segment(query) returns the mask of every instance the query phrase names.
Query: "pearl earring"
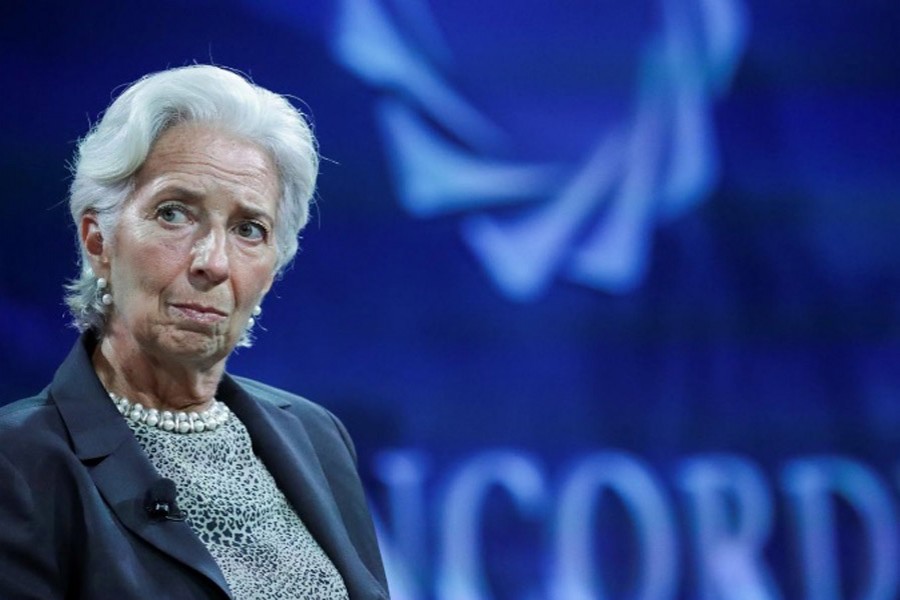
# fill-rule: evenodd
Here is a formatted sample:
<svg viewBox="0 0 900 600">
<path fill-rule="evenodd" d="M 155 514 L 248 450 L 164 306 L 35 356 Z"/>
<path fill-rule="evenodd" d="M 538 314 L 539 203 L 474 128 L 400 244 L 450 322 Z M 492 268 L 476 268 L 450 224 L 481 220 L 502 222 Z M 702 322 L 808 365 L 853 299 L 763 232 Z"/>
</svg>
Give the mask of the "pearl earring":
<svg viewBox="0 0 900 600">
<path fill-rule="evenodd" d="M 255 317 L 261 316 L 262 311 L 261 307 L 257 304 L 252 311 L 252 315 L 248 320 L 248 328 L 254 327 L 255 322 Z"/>
<path fill-rule="evenodd" d="M 109 306 L 113 303 L 113 299 L 111 293 L 104 293 L 104 291 L 107 287 L 108 283 L 106 279 L 102 277 L 98 278 L 96 283 L 98 291 L 101 295 L 101 303 L 105 306 Z"/>
</svg>

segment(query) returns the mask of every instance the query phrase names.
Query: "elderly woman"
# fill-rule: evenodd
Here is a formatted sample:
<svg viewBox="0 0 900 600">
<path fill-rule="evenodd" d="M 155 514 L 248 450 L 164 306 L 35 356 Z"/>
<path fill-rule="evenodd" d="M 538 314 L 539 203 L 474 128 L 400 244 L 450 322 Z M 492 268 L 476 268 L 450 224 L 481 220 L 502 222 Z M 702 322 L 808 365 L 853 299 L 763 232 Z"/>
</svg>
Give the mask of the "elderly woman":
<svg viewBox="0 0 900 600">
<path fill-rule="evenodd" d="M 385 576 L 347 431 L 330 412 L 298 396 L 224 372 L 233 348 L 250 344 L 252 327 L 273 281 L 296 253 L 298 233 L 306 223 L 317 171 L 317 151 L 308 123 L 289 102 L 229 71 L 211 66 L 190 66 L 146 76 L 120 95 L 78 147 L 70 203 L 81 247 L 81 275 L 69 286 L 68 302 L 82 335 L 48 387 L 36 396 L 6 405 L 0 412 L 0 593 L 3 599 L 247 598 L 274 599 L 388 598 Z"/>
</svg>

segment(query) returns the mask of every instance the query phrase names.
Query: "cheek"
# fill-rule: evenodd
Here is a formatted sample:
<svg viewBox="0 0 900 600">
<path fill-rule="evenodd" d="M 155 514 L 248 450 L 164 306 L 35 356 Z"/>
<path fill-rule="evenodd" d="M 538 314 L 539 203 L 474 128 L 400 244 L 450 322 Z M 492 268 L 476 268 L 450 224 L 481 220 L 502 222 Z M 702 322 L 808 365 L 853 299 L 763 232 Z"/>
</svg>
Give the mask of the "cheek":
<svg viewBox="0 0 900 600">
<path fill-rule="evenodd" d="M 137 244 L 129 247 L 134 250 L 123 254 L 118 261 L 113 261 L 119 265 L 120 275 L 119 279 L 124 285 L 124 289 L 119 289 L 120 294 L 158 297 L 177 276 L 182 263 L 181 257 L 183 253 L 177 245 L 167 244 Z"/>
<path fill-rule="evenodd" d="M 153 247 L 151 246 L 134 256 L 132 262 L 133 268 L 145 278 L 153 280 L 162 277 L 167 273 L 176 269 L 180 262 L 178 259 L 178 253 L 166 247 Z"/>
<path fill-rule="evenodd" d="M 254 265 L 254 266 L 243 269 L 240 275 L 241 284 L 236 291 L 238 303 L 246 310 L 252 310 L 257 304 L 261 302 L 261 297 L 271 285 L 273 275 L 271 266 L 267 265 Z"/>
</svg>

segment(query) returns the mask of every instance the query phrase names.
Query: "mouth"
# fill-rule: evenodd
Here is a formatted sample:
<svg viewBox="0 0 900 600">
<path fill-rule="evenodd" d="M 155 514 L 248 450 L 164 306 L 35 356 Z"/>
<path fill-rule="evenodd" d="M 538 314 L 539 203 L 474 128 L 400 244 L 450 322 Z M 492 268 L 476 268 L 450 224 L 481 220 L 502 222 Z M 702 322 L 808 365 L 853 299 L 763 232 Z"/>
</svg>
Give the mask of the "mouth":
<svg viewBox="0 0 900 600">
<path fill-rule="evenodd" d="M 193 322 L 207 324 L 215 324 L 225 320 L 229 314 L 215 307 L 193 303 L 178 303 L 176 304 L 170 304 L 171 308 L 180 316 L 185 319 Z"/>
</svg>

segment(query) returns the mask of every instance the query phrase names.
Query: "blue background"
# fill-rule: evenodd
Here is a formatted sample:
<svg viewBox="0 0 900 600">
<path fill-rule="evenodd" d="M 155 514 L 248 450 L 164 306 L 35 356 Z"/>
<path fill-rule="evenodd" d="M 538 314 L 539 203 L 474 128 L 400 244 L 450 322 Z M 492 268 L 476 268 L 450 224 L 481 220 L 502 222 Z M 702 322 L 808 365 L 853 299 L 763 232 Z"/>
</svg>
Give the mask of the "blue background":
<svg viewBox="0 0 900 600">
<path fill-rule="evenodd" d="M 626 492 L 611 490 L 578 514 L 591 539 L 585 570 L 591 598 L 897 598 L 900 573 L 887 566 L 873 585 L 877 561 L 899 558 L 896 513 L 900 375 L 900 204 L 900 68 L 898 4 L 885 1 L 628 2 L 376 1 L 408 51 L 504 135 L 499 143 L 477 119 L 442 120 L 446 106 L 404 84 L 411 67 L 388 53 L 394 76 L 367 75 L 340 47 L 349 27 L 341 11 L 367 2 L 34 2 L 5 8 L 0 30 L 0 70 L 4 75 L 0 152 L 3 185 L 0 294 L 2 403 L 30 394 L 45 385 L 75 339 L 61 300 L 63 283 L 75 273 L 75 231 L 66 208 L 67 168 L 74 146 L 120 86 L 161 68 L 211 61 L 239 69 L 266 88 L 296 96 L 313 118 L 323 157 L 317 208 L 294 265 L 267 298 L 256 345 L 233 355 L 229 369 L 308 396 L 335 411 L 351 429 L 387 551 L 390 575 L 397 598 L 576 598 L 573 591 L 556 592 L 559 565 L 579 550 L 560 540 L 558 509 L 579 465 L 596 456 L 630 457 L 659 485 L 674 527 L 676 563 L 663 591 L 638 594 L 652 542 L 641 541 Z M 712 125 L 705 133 L 707 178 L 672 211 L 661 202 L 633 233 L 644 247 L 625 284 L 586 282 L 567 273 L 562 262 L 540 288 L 519 296 L 502 287 L 465 232 L 475 218 L 510 224 L 539 212 L 589 157 L 606 132 L 633 127 L 639 91 L 660 81 L 688 82 L 698 74 L 681 64 L 666 70 L 650 60 L 665 28 L 664 7 L 731 6 L 737 16 L 732 74 L 705 67 L 699 114 Z M 406 189 L 385 111 L 399 108 L 425 124 L 430 137 L 486 164 L 554 165 L 535 190 L 499 177 L 491 194 L 469 193 L 457 206 L 417 211 L 415 194 Z M 723 456 L 757 469 L 772 517 L 758 556 L 734 563 L 707 557 L 695 508 L 700 505 L 680 476 L 696 457 L 739 479 Z M 822 551 L 837 569 L 811 584 L 812 555 L 803 553 L 791 464 L 824 458 L 846 461 L 871 479 L 890 507 L 869 527 L 853 492 L 831 494 L 836 522 Z M 609 222 L 627 198 L 588 213 L 558 252 L 574 253 L 591 228 Z M 735 531 L 744 515 L 765 513 L 725 483 L 719 499 Z M 456 501 L 478 523 L 471 546 L 450 516 Z M 487 474 L 472 498 L 453 495 L 478 468 Z M 463 167 L 445 172 L 451 184 L 472 181 L 476 172 Z M 474 552 L 475 572 L 459 562 L 454 542 Z M 663 171 L 679 154 L 661 147 Z M 412 496 L 401 498 L 403 472 L 410 476 Z"/>
</svg>

